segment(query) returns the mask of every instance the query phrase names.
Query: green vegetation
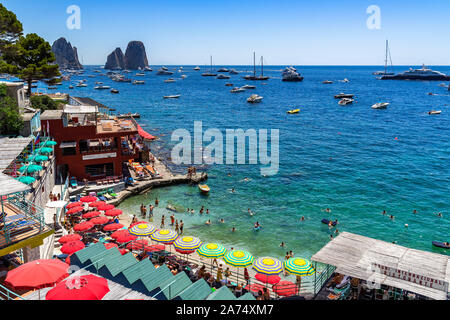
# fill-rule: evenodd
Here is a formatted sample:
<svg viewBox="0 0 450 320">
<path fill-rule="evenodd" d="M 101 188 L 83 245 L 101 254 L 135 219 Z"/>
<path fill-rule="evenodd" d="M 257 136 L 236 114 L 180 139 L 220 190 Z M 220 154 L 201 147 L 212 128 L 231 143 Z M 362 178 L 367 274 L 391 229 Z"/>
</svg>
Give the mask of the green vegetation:
<svg viewBox="0 0 450 320">
<path fill-rule="evenodd" d="M 14 99 L 7 95 L 7 89 L 6 85 L 0 85 L 0 135 L 17 135 L 24 126 L 23 120 L 21 116 L 18 111 L 18 106 Z"/>
<path fill-rule="evenodd" d="M 3 48 L 16 42 L 22 34 L 23 28 L 21 23 L 13 12 L 9 11 L 0 3 L 0 50 Z"/>
<path fill-rule="evenodd" d="M 41 113 L 47 110 L 55 110 L 62 109 L 62 106 L 67 102 L 65 101 L 56 101 L 45 95 L 41 95 L 43 96 L 32 96 L 30 99 L 32 107 L 36 109 L 40 109 Z"/>
</svg>

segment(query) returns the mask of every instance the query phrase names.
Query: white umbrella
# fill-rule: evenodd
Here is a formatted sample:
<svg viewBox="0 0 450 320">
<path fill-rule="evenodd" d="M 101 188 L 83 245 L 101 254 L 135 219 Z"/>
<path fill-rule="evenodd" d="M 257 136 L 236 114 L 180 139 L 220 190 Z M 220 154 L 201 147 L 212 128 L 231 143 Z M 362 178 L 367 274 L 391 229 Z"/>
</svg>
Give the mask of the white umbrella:
<svg viewBox="0 0 450 320">
<path fill-rule="evenodd" d="M 65 201 L 53 201 L 48 203 L 47 202 L 46 207 L 51 208 L 62 208 L 69 202 Z"/>
</svg>

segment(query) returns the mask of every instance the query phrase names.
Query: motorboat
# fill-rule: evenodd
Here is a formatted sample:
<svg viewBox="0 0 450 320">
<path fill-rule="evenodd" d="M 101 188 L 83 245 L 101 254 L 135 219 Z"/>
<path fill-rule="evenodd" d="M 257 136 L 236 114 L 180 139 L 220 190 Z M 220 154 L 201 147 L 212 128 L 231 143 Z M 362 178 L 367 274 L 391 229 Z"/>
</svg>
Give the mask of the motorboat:
<svg viewBox="0 0 450 320">
<path fill-rule="evenodd" d="M 220 74 L 215 78 L 220 79 L 230 79 L 231 77 L 227 75 Z"/>
<path fill-rule="evenodd" d="M 144 71 L 151 72 L 153 71 L 153 69 L 149 67 L 145 67 L 144 70 Z"/>
<path fill-rule="evenodd" d="M 110 92 L 115 94 L 119 93 L 119 90 L 115 89 L 111 89 L 111 91 Z"/>
<path fill-rule="evenodd" d="M 262 101 L 263 97 L 256 94 L 252 94 L 247 100 L 247 102 L 252 103 L 260 103 Z"/>
<path fill-rule="evenodd" d="M 220 68 L 218 71 L 218 72 L 227 73 L 229 72 L 229 70 L 225 68 Z"/>
<path fill-rule="evenodd" d="M 173 72 L 171 71 L 165 70 L 163 69 L 159 69 L 157 73 L 155 74 L 160 75 L 173 75 Z"/>
<path fill-rule="evenodd" d="M 170 96 L 165 96 L 162 98 L 167 99 L 176 99 L 180 98 L 181 95 L 168 95 Z"/>
<path fill-rule="evenodd" d="M 343 83 L 347 83 L 350 81 L 346 78 L 342 80 L 338 80 L 338 81 Z"/>
<path fill-rule="evenodd" d="M 145 81 L 143 80 L 135 80 L 131 83 L 134 85 L 141 85 L 145 84 Z"/>
<path fill-rule="evenodd" d="M 206 194 L 208 194 L 210 191 L 210 187 L 206 185 L 198 185 L 198 187 L 201 193 Z"/>
<path fill-rule="evenodd" d="M 102 85 L 94 87 L 95 90 L 104 90 L 111 89 L 110 86 L 105 86 Z"/>
<path fill-rule="evenodd" d="M 229 92 L 233 93 L 237 93 L 246 91 L 245 89 L 237 87 L 235 87 Z"/>
<path fill-rule="evenodd" d="M 164 80 L 165 83 L 170 83 L 175 82 L 175 79 L 171 78 Z"/>
<path fill-rule="evenodd" d="M 247 85 L 247 84 L 243 86 L 240 88 L 247 89 L 256 89 L 256 86 L 252 85 Z"/>
<path fill-rule="evenodd" d="M 341 93 L 339 94 L 334 96 L 335 99 L 339 99 L 348 98 L 352 99 L 354 96 L 353 94 L 349 94 Z"/>
<path fill-rule="evenodd" d="M 386 109 L 390 104 L 391 103 L 386 103 L 386 102 L 384 103 L 377 103 L 375 104 L 370 108 L 375 109 Z"/>
<path fill-rule="evenodd" d="M 440 110 L 432 110 L 427 113 L 430 115 L 437 115 L 442 113 L 442 111 Z"/>
<path fill-rule="evenodd" d="M 181 75 L 182 80 L 183 79 L 187 78 L 187 76 L 185 75 Z"/>
<path fill-rule="evenodd" d="M 344 98 L 338 102 L 338 104 L 343 106 L 351 104 L 354 102 L 354 99 L 346 98 Z"/>
<path fill-rule="evenodd" d="M 282 73 L 282 81 L 289 82 L 299 82 L 303 81 L 304 77 L 303 77 L 299 74 L 295 68 L 291 67 L 288 67 L 284 69 Z"/>
<path fill-rule="evenodd" d="M 87 84 L 80 82 L 79 83 L 74 86 L 76 87 L 87 87 Z"/>
<path fill-rule="evenodd" d="M 144 76 L 147 74 L 143 73 L 137 73 L 136 76 Z"/>
<path fill-rule="evenodd" d="M 235 75 L 236 74 L 240 74 L 234 69 L 232 69 L 228 72 L 231 74 Z"/>
<path fill-rule="evenodd" d="M 197 65 L 194 69 L 195 71 L 199 71 L 200 69 L 199 65 L 198 67 Z"/>
<path fill-rule="evenodd" d="M 450 81 L 450 76 L 447 75 L 441 72 L 430 69 L 424 65 L 419 69 L 413 69 L 411 68 L 407 71 L 394 75 L 386 75 L 381 77 L 381 80 L 414 80 L 437 81 Z"/>
<path fill-rule="evenodd" d="M 322 84 L 333 84 L 333 81 L 325 80 L 327 81 L 323 81 Z"/>
<path fill-rule="evenodd" d="M 296 114 L 300 112 L 300 109 L 295 109 L 287 111 L 288 114 Z"/>
<path fill-rule="evenodd" d="M 162 66 L 161 69 L 165 71 L 168 71 L 168 68 L 164 66 Z"/>
<path fill-rule="evenodd" d="M 388 58 L 389 56 L 391 67 L 391 68 L 393 67 L 390 53 L 388 40 L 386 40 L 386 44 L 385 61 L 385 67 L 384 71 L 378 71 L 373 73 L 373 75 L 382 75 L 380 76 L 389 75 L 394 75 L 394 73 L 392 72 L 388 72 Z"/>
<path fill-rule="evenodd" d="M 231 83 L 226 83 L 225 86 L 231 87 L 234 85 Z"/>
<path fill-rule="evenodd" d="M 73 85 L 69 85 L 68 89 L 69 88 L 70 89 L 74 89 L 74 86 Z"/>
<path fill-rule="evenodd" d="M 249 80 L 267 80 L 270 78 L 266 76 L 264 76 L 263 71 L 264 70 L 263 57 L 261 57 L 261 75 L 257 76 L 256 73 L 256 62 L 255 51 L 253 56 L 254 58 L 254 68 L 253 75 L 247 75 L 243 77 L 244 79 Z"/>
</svg>

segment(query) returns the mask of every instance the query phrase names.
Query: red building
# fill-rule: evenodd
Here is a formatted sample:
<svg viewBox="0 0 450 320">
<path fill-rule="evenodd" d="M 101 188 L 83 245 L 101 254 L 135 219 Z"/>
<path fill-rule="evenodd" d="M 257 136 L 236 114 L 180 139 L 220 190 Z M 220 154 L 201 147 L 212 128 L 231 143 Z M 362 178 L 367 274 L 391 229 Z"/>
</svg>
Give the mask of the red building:
<svg viewBox="0 0 450 320">
<path fill-rule="evenodd" d="M 68 175 L 73 176 L 80 180 L 86 179 L 90 181 L 112 177 L 120 177 L 122 173 L 122 164 L 132 159 L 138 161 L 147 161 L 149 152 L 138 132 L 138 125 L 133 118 L 120 119 L 109 115 L 106 107 L 99 105 L 66 105 L 64 110 L 47 110 L 41 116 L 42 130 L 59 144 L 55 148 L 57 175 L 64 178 Z"/>
</svg>

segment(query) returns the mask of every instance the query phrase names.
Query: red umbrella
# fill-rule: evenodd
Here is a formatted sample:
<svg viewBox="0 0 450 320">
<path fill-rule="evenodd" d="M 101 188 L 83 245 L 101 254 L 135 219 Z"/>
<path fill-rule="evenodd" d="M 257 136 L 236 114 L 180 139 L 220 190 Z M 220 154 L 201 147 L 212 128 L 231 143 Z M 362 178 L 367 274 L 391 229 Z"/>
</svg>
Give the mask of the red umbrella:
<svg viewBox="0 0 450 320">
<path fill-rule="evenodd" d="M 114 243 L 104 243 L 105 248 L 108 250 L 114 247 L 118 248 L 118 245 Z"/>
<path fill-rule="evenodd" d="M 280 277 L 276 275 L 272 275 L 268 276 L 263 274 L 259 274 L 259 273 L 255 275 L 255 278 L 259 281 L 264 283 L 271 284 L 271 285 L 279 283 L 281 280 L 281 278 Z"/>
<path fill-rule="evenodd" d="M 133 241 L 137 239 L 137 237 L 129 233 L 128 230 L 124 229 L 123 230 L 119 230 L 113 233 L 111 236 L 113 238 L 118 242 L 123 243 Z"/>
<path fill-rule="evenodd" d="M 106 225 L 103 229 L 105 231 L 114 231 L 122 229 L 124 226 L 123 224 L 117 223 L 114 223 Z"/>
<path fill-rule="evenodd" d="M 281 296 L 287 296 L 298 295 L 298 286 L 292 282 L 288 281 L 282 281 L 272 287 L 274 292 L 278 295 Z"/>
<path fill-rule="evenodd" d="M 86 213 L 81 216 L 85 219 L 89 219 L 97 217 L 101 215 L 101 213 L 97 211 L 93 211 Z"/>
<path fill-rule="evenodd" d="M 145 251 L 150 252 L 159 251 L 163 251 L 165 250 L 165 246 L 163 245 L 151 245 L 146 247 L 145 246 Z"/>
<path fill-rule="evenodd" d="M 83 242 L 79 241 L 71 241 L 73 242 L 68 242 L 64 244 L 61 248 L 61 252 L 65 254 L 71 254 L 76 252 L 85 248 L 85 244 Z"/>
<path fill-rule="evenodd" d="M 115 207 L 114 205 L 106 204 L 102 204 L 104 205 L 99 205 L 97 208 L 97 210 L 102 211 L 106 211 L 114 209 Z"/>
<path fill-rule="evenodd" d="M 263 291 L 264 287 L 265 288 L 263 285 L 257 283 L 253 283 L 255 284 L 248 285 L 243 289 L 245 289 L 250 292 L 253 292 L 258 293 L 259 291 Z"/>
<path fill-rule="evenodd" d="M 139 239 L 141 240 L 134 241 L 130 243 L 126 246 L 127 249 L 132 250 L 143 250 L 149 244 L 148 240 L 143 239 Z"/>
<path fill-rule="evenodd" d="M 93 275 L 85 275 L 87 276 L 72 277 L 72 278 L 61 283 L 54 288 L 49 291 L 46 296 L 46 300 L 100 300 L 110 291 L 108 285 L 107 280 Z"/>
<path fill-rule="evenodd" d="M 70 209 L 81 206 L 84 204 L 81 202 L 73 202 L 69 204 L 65 207 L 68 209 Z"/>
<path fill-rule="evenodd" d="M 103 201 L 96 201 L 91 203 L 90 202 L 89 207 L 97 207 L 101 205 L 105 205 L 106 203 Z"/>
<path fill-rule="evenodd" d="M 5 281 L 6 284 L 17 290 L 30 290 L 48 287 L 54 285 L 68 276 L 68 265 L 58 259 L 48 259 L 46 260 L 36 260 L 22 265 L 8 272 Z"/>
<path fill-rule="evenodd" d="M 119 249 L 119 252 L 122 254 L 120 255 L 124 255 L 128 253 L 128 250 L 121 248 L 123 249 Z"/>
<path fill-rule="evenodd" d="M 83 239 L 82 238 L 82 236 L 78 234 L 70 234 L 62 237 L 57 241 L 62 244 L 69 242 L 76 241 Z"/>
<path fill-rule="evenodd" d="M 78 224 L 73 227 L 73 230 L 79 232 L 84 232 L 89 230 L 93 228 L 94 226 L 94 224 L 89 221 L 85 222 L 83 222 Z"/>
<path fill-rule="evenodd" d="M 114 209 L 106 211 L 105 215 L 108 216 L 114 217 L 119 216 L 122 214 L 122 210 L 118 209 Z"/>
<path fill-rule="evenodd" d="M 140 221 L 138 222 L 132 223 L 129 227 L 129 229 L 136 225 L 144 223 L 148 224 L 149 223 L 144 221 Z"/>
<path fill-rule="evenodd" d="M 75 207 L 71 209 L 66 212 L 66 215 L 70 215 L 81 212 L 85 209 L 84 208 L 80 206 L 81 207 Z"/>
<path fill-rule="evenodd" d="M 94 224 L 95 225 L 103 225 L 107 223 L 108 223 L 109 219 L 107 217 L 101 216 L 102 217 L 97 217 L 90 220 L 88 221 Z"/>
<path fill-rule="evenodd" d="M 84 197 L 83 197 L 79 200 L 82 202 L 88 203 L 97 201 L 98 200 L 97 197 L 91 196 L 86 196 Z"/>
</svg>

